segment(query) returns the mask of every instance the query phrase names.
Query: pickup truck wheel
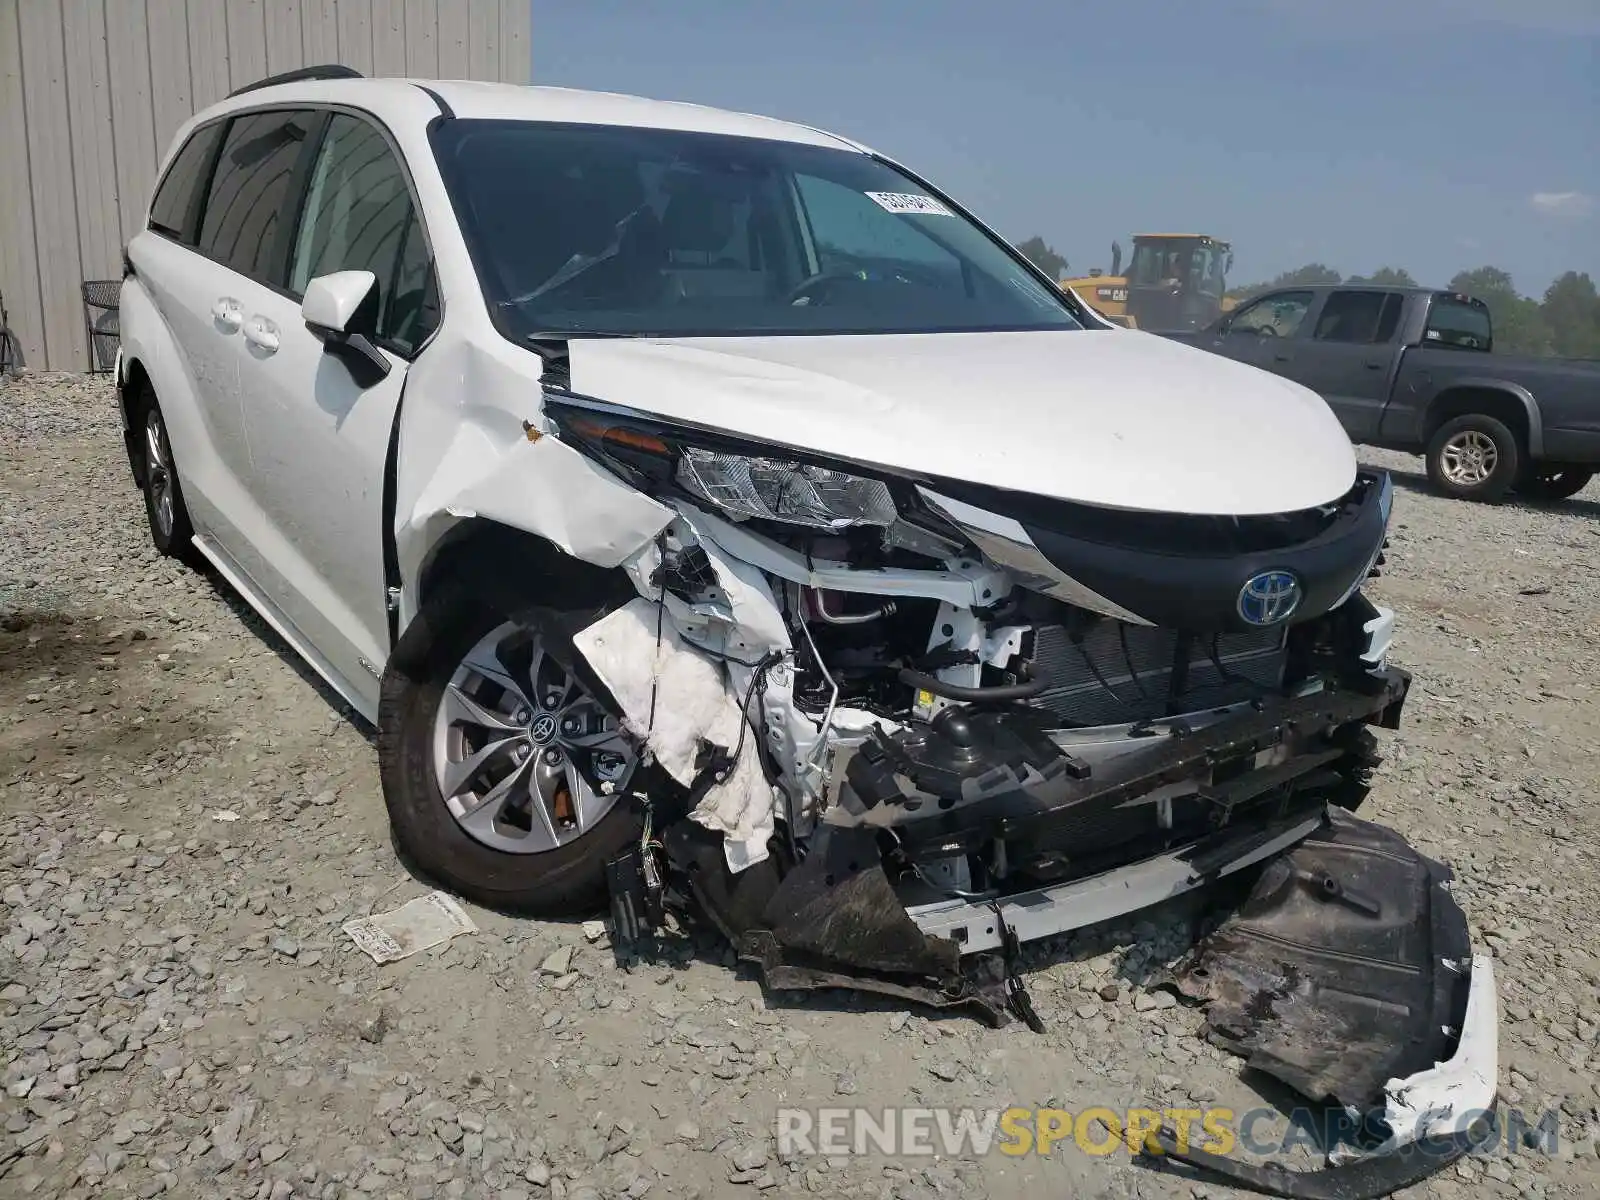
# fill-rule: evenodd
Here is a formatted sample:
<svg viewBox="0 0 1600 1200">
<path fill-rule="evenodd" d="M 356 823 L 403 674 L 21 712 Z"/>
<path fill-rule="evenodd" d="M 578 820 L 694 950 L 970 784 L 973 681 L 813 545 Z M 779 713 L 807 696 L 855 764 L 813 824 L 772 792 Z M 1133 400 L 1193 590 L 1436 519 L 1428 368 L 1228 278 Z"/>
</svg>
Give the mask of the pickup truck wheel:
<svg viewBox="0 0 1600 1200">
<path fill-rule="evenodd" d="M 1594 471 L 1569 469 L 1553 471 L 1536 471 L 1518 485 L 1518 492 L 1532 500 L 1555 501 L 1568 499 L 1584 489 L 1593 478 Z"/>
<path fill-rule="evenodd" d="M 1437 490 L 1454 498 L 1498 504 L 1510 491 L 1520 472 L 1521 451 L 1515 434 L 1501 421 L 1483 414 L 1466 414 L 1446 422 L 1434 435 L 1427 448 L 1426 459 L 1429 479 Z"/>
</svg>

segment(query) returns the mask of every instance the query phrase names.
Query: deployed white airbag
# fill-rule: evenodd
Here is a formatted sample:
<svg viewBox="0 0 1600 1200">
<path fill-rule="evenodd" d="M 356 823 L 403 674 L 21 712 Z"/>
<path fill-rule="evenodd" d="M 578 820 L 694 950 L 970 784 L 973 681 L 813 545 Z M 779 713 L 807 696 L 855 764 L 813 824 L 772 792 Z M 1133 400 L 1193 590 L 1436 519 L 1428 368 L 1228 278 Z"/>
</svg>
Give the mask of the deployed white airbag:
<svg viewBox="0 0 1600 1200">
<path fill-rule="evenodd" d="M 640 598 L 594 623 L 575 635 L 574 642 L 618 702 L 627 730 L 645 744 L 672 778 L 687 788 L 698 778 L 697 759 L 704 741 L 731 753 L 739 746 L 739 754 L 726 780 L 709 788 L 690 818 L 706 828 L 723 834 L 728 868 L 736 873 L 768 857 L 767 841 L 774 829 L 773 797 L 758 755 L 758 733 L 753 729 L 740 736 L 745 720 L 740 700 L 721 662 L 685 643 L 656 603 Z"/>
</svg>

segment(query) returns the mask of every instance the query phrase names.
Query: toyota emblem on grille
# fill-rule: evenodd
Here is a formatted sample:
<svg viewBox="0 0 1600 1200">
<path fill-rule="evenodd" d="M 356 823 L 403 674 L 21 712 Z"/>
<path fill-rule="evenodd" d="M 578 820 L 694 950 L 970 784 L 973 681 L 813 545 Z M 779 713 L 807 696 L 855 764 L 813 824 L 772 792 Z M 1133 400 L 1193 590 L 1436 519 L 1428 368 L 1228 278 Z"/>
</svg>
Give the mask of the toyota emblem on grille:
<svg viewBox="0 0 1600 1200">
<path fill-rule="evenodd" d="M 1298 579 L 1288 571 L 1274 570 L 1260 573 L 1247 580 L 1238 594 L 1237 609 L 1240 617 L 1247 623 L 1254 626 L 1269 626 L 1285 620 L 1294 612 L 1301 598 L 1301 589 Z"/>
</svg>

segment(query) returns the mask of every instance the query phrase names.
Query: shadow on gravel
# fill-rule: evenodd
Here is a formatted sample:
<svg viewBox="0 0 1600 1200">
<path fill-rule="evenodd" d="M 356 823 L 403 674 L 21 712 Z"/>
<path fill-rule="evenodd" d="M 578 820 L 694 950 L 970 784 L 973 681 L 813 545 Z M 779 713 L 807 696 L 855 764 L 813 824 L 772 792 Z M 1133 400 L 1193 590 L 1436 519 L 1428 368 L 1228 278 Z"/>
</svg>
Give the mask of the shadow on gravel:
<svg viewBox="0 0 1600 1200">
<path fill-rule="evenodd" d="M 129 645 L 129 638 L 114 625 L 75 618 L 69 614 L 48 610 L 13 610 L 0 613 L 0 682 L 54 668 L 64 676 L 78 676 L 101 667 L 101 658 Z"/>
<path fill-rule="evenodd" d="M 1513 494 L 1500 507 L 1583 517 L 1591 521 L 1600 522 L 1600 501 L 1588 499 L 1583 494 L 1567 500 L 1555 501 L 1530 500 Z M 1397 488 L 1442 500 L 1446 499 L 1433 490 L 1425 472 L 1391 467 L 1381 467 L 1389 472 Z M 1457 501 L 1463 504 L 1471 502 Z"/>
<path fill-rule="evenodd" d="M 184 738 L 211 738 L 216 731 L 205 715 L 184 706 L 165 705 L 159 720 L 119 701 L 128 694 L 123 672 L 141 669 L 145 659 L 161 648 L 135 621 L 101 620 L 43 609 L 0 612 L 0 707 L 14 714 L 11 724 L 0 726 L 0 776 L 19 770 L 51 777 L 73 773 L 80 779 L 107 758 L 125 766 L 130 773 L 143 768 L 150 752 Z M 37 694 L 28 686 L 37 678 Z"/>
</svg>

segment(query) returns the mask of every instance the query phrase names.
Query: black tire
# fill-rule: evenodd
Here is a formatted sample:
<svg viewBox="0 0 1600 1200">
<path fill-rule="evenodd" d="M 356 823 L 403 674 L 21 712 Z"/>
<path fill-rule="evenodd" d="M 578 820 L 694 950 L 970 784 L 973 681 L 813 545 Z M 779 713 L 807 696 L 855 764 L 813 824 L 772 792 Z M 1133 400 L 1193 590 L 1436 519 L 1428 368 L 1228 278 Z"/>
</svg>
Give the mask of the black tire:
<svg viewBox="0 0 1600 1200">
<path fill-rule="evenodd" d="M 160 554 L 178 559 L 192 566 L 198 565 L 198 555 L 193 546 L 193 529 L 184 501 L 181 481 L 160 407 L 152 394 L 144 392 L 135 408 L 131 422 L 140 459 L 138 478 L 144 499 L 148 525 L 153 545 Z M 165 466 L 152 462 L 149 444 L 151 438 L 158 439 L 165 455 Z M 162 500 L 163 477 L 170 488 L 170 519 L 163 513 Z"/>
<path fill-rule="evenodd" d="M 1502 421 L 1488 415 L 1473 413 L 1456 417 L 1442 425 L 1429 441 L 1426 451 L 1427 474 L 1434 488 L 1442 494 L 1454 498 L 1494 504 L 1503 500 L 1519 477 L 1524 453 L 1515 434 Z M 1465 482 L 1447 459 L 1462 440 L 1492 445 L 1495 460 L 1483 479 Z"/>
<path fill-rule="evenodd" d="M 472 577 L 425 603 L 394 652 L 381 684 L 378 730 L 381 781 L 397 853 L 414 872 L 473 902 L 497 911 L 548 917 L 579 916 L 602 906 L 606 896 L 605 863 L 640 838 L 641 816 L 624 796 L 579 839 L 538 853 L 522 854 L 495 849 L 467 833 L 448 809 L 434 770 L 434 730 L 438 707 L 455 669 L 479 641 L 509 619 L 526 622 L 556 645 L 564 646 L 588 691 L 615 715 L 617 707 L 570 646 L 570 634 L 604 613 L 606 605 L 581 611 L 532 610 L 522 601 L 506 599 L 505 575 L 490 583 L 487 575 Z"/>
<path fill-rule="evenodd" d="M 1541 470 L 1536 467 L 1519 484 L 1517 489 L 1520 494 L 1531 500 L 1540 501 L 1561 501 L 1571 498 L 1586 487 L 1594 477 L 1595 471 L 1584 469 Z"/>
</svg>

